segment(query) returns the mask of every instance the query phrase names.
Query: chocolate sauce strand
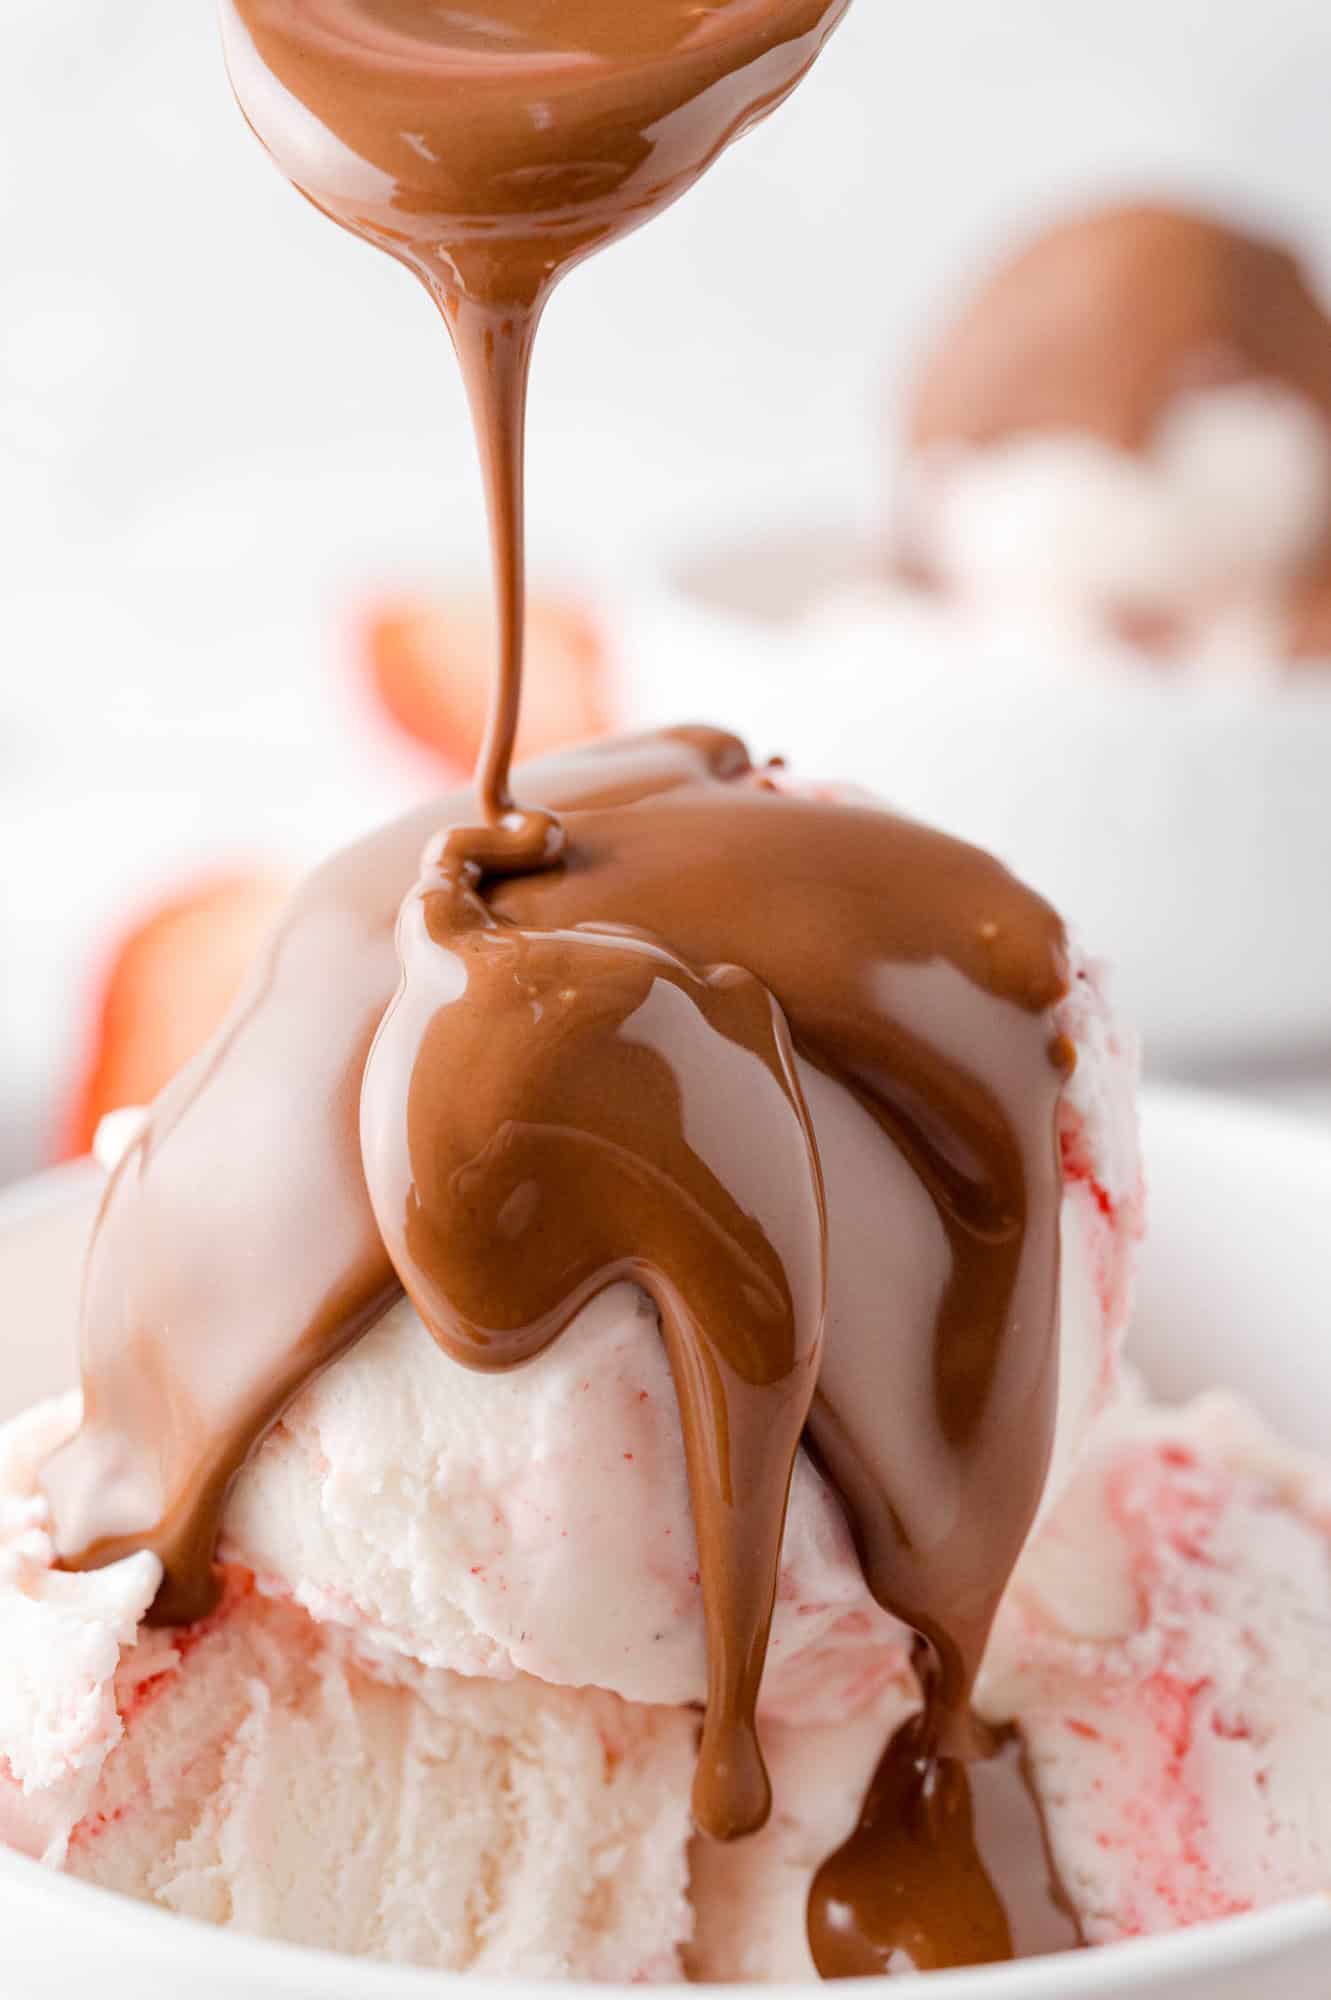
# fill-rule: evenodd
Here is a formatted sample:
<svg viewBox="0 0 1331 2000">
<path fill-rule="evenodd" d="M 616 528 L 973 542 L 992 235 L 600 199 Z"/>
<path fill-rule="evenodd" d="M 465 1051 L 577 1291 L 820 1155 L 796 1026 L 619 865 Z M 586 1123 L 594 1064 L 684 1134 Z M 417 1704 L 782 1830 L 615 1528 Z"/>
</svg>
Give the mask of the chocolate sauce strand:
<svg viewBox="0 0 1331 2000">
<path fill-rule="evenodd" d="M 492 684 L 490 713 L 477 776 L 477 790 L 485 820 L 495 823 L 515 808 L 509 783 L 521 705 L 525 627 L 525 516 L 524 483 L 525 421 L 530 363 L 538 319 L 537 311 L 478 306 L 447 290 L 434 287 L 451 332 L 472 411 L 480 451 L 492 548 L 498 653 L 497 671 Z"/>
<path fill-rule="evenodd" d="M 695 1792 L 698 1822 L 721 1839 L 755 1829 L 766 1818 L 771 1796 L 755 1733 L 757 1700 L 775 1596 L 788 1490 L 820 1360 L 827 1291 L 827 1229 L 818 1154 L 786 1024 L 769 993 L 733 966 L 698 971 L 645 937 L 591 925 L 531 930 L 495 917 L 463 875 L 429 873 L 405 905 L 397 934 L 404 981 L 371 1050 L 362 1097 L 362 1146 L 367 1182 L 385 1245 L 425 1323 L 448 1353 L 470 1366 L 504 1367 L 525 1361 L 556 1339 L 584 1303 L 611 1284 L 635 1279 L 657 1304 L 681 1408 L 707 1624 L 710 1690 Z"/>
<path fill-rule="evenodd" d="M 815 1963 L 824 1979 L 858 1977 L 976 1965 L 1078 1949 L 1085 1943 L 1056 1871 L 1021 1740 L 1015 1731 L 999 1732 L 981 1756 L 968 1761 L 935 1757 L 926 1745 L 926 1721 L 918 1716 L 899 1730 L 873 1780 L 857 1829 L 817 1873 L 809 1898 L 809 1939 Z"/>
</svg>

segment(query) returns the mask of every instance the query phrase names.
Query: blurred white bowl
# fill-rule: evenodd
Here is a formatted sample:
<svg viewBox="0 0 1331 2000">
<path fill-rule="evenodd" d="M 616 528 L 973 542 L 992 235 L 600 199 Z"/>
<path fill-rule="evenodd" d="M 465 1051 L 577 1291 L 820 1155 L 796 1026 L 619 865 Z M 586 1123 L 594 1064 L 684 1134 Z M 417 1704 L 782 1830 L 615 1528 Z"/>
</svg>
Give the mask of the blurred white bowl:
<svg viewBox="0 0 1331 2000">
<path fill-rule="evenodd" d="M 1303 1444 L 1325 1446 L 1325 1413 L 1331 1406 L 1331 1344 L 1327 1343 L 1326 1216 L 1331 1210 L 1331 1136 L 1310 1124 L 1204 1097 L 1170 1093 L 1147 1096 L 1144 1124 L 1154 1214 L 1136 1321 L 1136 1352 L 1159 1390 L 1175 1396 L 1221 1381 L 1246 1392 L 1270 1420 Z M 139 2000 L 143 1992 L 187 1992 L 197 2000 L 411 2000 L 457 1983 L 441 1975 L 371 1965 L 221 1933 L 47 1873 L 36 1864 L 0 1852 L 0 1993 L 15 2000 L 83 2000 L 93 1983 L 100 2000 Z M 1331 1952 L 1331 1901 L 1312 1900 L 1162 1939 L 1030 1964 L 933 1976 L 939 2000 L 1235 2000 L 1326 2000 Z M 96 1198 L 89 1169 L 45 1177 L 0 1199 L 0 1292 L 9 1306 L 0 1340 L 0 1417 L 69 1376 L 73 1354 L 71 1269 Z M 469 2000 L 551 2000 L 549 1987 L 467 1980 Z M 629 1989 L 569 1989 L 586 2000 L 629 2000 Z M 55 1287 L 40 1284 L 44 1265 L 58 1272 Z M 866 1981 L 862 2000 L 881 1990 Z"/>
<path fill-rule="evenodd" d="M 855 590 L 850 581 L 860 554 L 853 537 L 814 528 L 675 562 L 664 587 L 643 596 L 631 623 L 635 710 L 656 721 L 691 707 L 739 728 L 760 749 L 783 750 L 801 773 L 865 783 L 902 809 L 992 849 L 1059 907 L 1093 951 L 1114 963 L 1119 997 L 1146 1037 L 1148 1056 L 1177 1070 L 1224 1059 L 1331 1052 L 1331 927 L 1322 919 L 1331 860 L 1331 669 L 1293 679 L 1155 674 L 1140 666 L 1061 666 L 1057 642 L 968 637 L 960 621 L 904 594 Z"/>
</svg>

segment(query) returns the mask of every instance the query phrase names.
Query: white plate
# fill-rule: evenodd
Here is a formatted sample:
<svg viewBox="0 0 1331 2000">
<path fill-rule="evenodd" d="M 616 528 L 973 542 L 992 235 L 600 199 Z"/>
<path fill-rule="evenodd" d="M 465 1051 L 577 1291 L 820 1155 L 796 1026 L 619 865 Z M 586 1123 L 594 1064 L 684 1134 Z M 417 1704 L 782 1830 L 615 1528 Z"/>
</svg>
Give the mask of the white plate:
<svg viewBox="0 0 1331 2000">
<path fill-rule="evenodd" d="M 1331 1137 L 1311 1124 L 1191 1094 L 1148 1094 L 1143 1121 L 1154 1212 L 1136 1323 L 1136 1354 L 1162 1392 L 1182 1395 L 1217 1381 L 1236 1386 L 1294 1439 L 1324 1446 L 1331 1401 L 1331 1293 L 1326 1266 L 1327 1223 L 1331 1213 Z M 32 1863 L 0 1853 L 0 1992 L 6 2000 L 85 2000 L 92 1982 L 100 2000 L 141 2000 L 144 1993 L 188 1993 L 193 2000 L 411 2000 L 454 1984 L 445 1976 L 378 1967 L 220 1933 L 46 1873 Z M 1331 1901 L 1315 1898 L 1263 1914 L 1071 1958 L 933 1977 L 938 2000 L 1230 2000 L 1326 2000 L 1331 1987 Z M 48 1382 L 71 1351 L 67 1258 L 90 1213 L 88 1179 L 49 1177 L 0 1201 L 0 1296 L 11 1302 L 15 1273 L 32 1290 L 31 1238 L 63 1213 L 61 1305 L 57 1313 L 7 1313 L 0 1345 L 0 1410 L 22 1400 L 31 1382 Z M 468 1980 L 464 1987 L 477 2000 L 550 2000 L 549 1988 Z M 580 1988 L 584 2000 L 630 2000 L 630 1989 Z M 879 1983 L 864 1983 L 864 2000 L 882 1993 Z"/>
</svg>

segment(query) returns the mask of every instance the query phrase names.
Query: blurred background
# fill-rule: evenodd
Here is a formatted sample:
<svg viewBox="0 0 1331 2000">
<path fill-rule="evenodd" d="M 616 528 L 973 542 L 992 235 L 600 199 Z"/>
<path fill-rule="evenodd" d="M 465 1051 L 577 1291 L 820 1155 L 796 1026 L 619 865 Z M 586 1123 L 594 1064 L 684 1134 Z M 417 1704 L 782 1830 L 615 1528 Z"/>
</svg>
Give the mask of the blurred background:
<svg viewBox="0 0 1331 2000">
<path fill-rule="evenodd" d="M 462 397 L 441 328 L 403 273 L 326 225 L 279 180 L 232 106 L 206 0 L 4 0 L 6 51 L 0 70 L 0 959 L 0 1178 L 85 1146 L 97 1114 L 154 1083 L 215 1019 L 294 872 L 466 763 L 484 647 L 484 530 Z M 908 9 L 860 0 L 807 87 L 665 219 L 575 275 L 550 309 L 537 355 L 529 447 L 532 569 L 543 594 L 534 637 L 540 731 L 551 736 L 696 708 L 773 733 L 769 746 L 800 758 L 801 655 L 772 638 L 772 579 L 854 570 L 890 510 L 900 400 L 930 332 L 1000 248 L 1070 208 L 1132 192 L 1201 203 L 1296 242 L 1315 278 L 1331 274 L 1330 14 L 1313 0 L 1119 0 L 1117 7 L 953 0 Z M 1325 1103 L 1317 1012 L 1189 1046 L 1184 933 L 1159 1064 Z M 846 775 L 891 782 L 894 686 L 888 653 L 849 649 L 838 688 Z M 1134 761 L 1157 724 L 1146 707 L 1112 721 L 1120 755 Z M 1187 715 L 1162 725 L 1197 740 Z"/>
</svg>

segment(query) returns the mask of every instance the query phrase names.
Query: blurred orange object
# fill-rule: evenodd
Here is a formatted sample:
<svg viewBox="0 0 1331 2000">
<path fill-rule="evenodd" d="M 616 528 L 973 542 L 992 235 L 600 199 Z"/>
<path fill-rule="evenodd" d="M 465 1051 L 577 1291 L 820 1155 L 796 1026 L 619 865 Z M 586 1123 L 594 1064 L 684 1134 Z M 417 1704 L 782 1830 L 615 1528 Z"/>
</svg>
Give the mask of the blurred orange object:
<svg viewBox="0 0 1331 2000">
<path fill-rule="evenodd" d="M 102 985 L 85 1068 L 60 1134 L 59 1156 L 69 1158 L 89 1152 L 101 1117 L 124 1106 L 148 1103 L 168 1081 L 199 1050 L 223 1020 L 293 886 L 293 879 L 277 872 L 254 872 L 211 878 L 172 898 L 129 931 L 113 954 Z"/>
<path fill-rule="evenodd" d="M 441 600 L 407 596 L 386 599 L 371 611 L 366 626 L 367 661 L 375 693 L 398 726 L 461 775 L 471 775 L 481 749 L 493 670 L 495 638 L 492 606 L 483 594 Z M 538 594 L 529 600 L 522 716 L 517 745 L 520 756 L 539 755 L 607 732 L 619 724 L 608 645 L 598 620 L 584 603 Z"/>
</svg>

